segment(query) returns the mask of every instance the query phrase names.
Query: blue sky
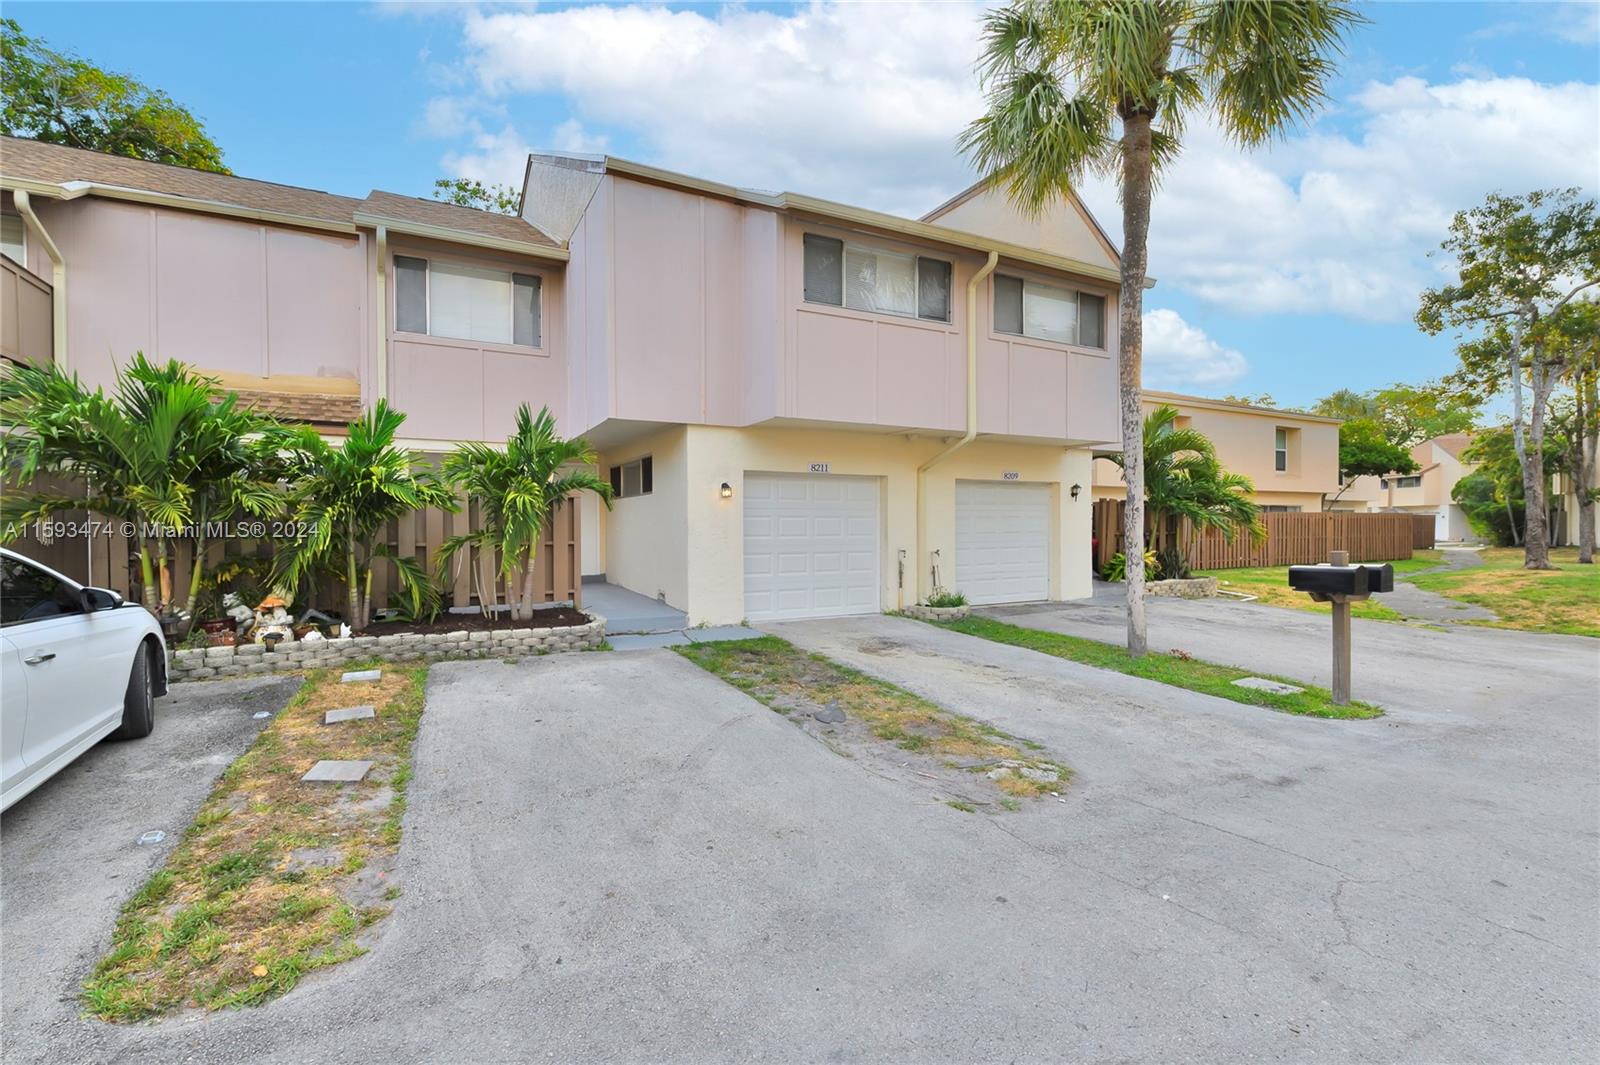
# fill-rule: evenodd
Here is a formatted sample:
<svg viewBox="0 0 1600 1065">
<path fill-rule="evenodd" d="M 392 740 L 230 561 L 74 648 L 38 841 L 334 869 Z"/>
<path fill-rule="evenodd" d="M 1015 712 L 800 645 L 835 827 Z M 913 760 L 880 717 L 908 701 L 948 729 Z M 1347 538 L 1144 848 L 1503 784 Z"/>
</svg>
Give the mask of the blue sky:
<svg viewBox="0 0 1600 1065">
<path fill-rule="evenodd" d="M 900 213 L 919 214 L 971 181 L 952 140 L 980 106 L 971 71 L 978 11 L 967 5 L 665 5 L 69 4 L 6 3 L 5 12 L 32 35 L 165 89 L 201 116 L 237 174 L 360 195 L 375 187 L 425 196 L 436 176 L 459 173 L 516 183 L 528 147 L 604 151 L 737 184 L 804 191 Z M 1284 403 L 1308 403 L 1338 387 L 1366 388 L 1439 376 L 1454 366 L 1452 340 L 1421 336 L 1409 320 L 1419 288 L 1438 282 L 1435 248 L 1450 214 L 1494 189 L 1600 184 L 1600 5 L 1385 3 L 1365 7 L 1372 23 L 1355 32 L 1327 112 L 1271 150 L 1242 156 L 1203 125 L 1190 131 L 1184 158 L 1164 182 L 1153 213 L 1151 268 L 1161 283 L 1147 295 L 1147 384 L 1207 394 L 1268 392 Z M 1115 198 L 1103 182 L 1089 181 L 1083 195 L 1111 231 L 1119 229 Z"/>
</svg>

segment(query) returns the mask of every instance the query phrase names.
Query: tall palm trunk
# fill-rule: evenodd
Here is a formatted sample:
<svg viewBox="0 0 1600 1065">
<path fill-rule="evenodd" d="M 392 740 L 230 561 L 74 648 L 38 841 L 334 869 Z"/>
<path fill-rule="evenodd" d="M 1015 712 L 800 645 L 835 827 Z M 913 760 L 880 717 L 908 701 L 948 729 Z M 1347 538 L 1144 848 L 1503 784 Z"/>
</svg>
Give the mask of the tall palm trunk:
<svg viewBox="0 0 1600 1065">
<path fill-rule="evenodd" d="M 1151 114 L 1145 111 L 1125 107 L 1123 115 L 1121 198 L 1124 230 L 1119 299 L 1119 399 L 1126 499 L 1124 521 L 1125 588 L 1127 608 L 1127 646 L 1131 655 L 1142 656 L 1148 648 L 1144 602 L 1144 492 L 1143 419 L 1141 407 L 1142 351 L 1142 295 L 1146 272 L 1152 176 Z"/>
<path fill-rule="evenodd" d="M 160 610 L 157 600 L 158 590 L 148 541 L 140 538 L 138 552 L 141 580 L 141 597 L 144 607 L 153 615 L 159 616 Z"/>
<path fill-rule="evenodd" d="M 530 544 L 526 551 L 523 563 L 523 570 L 520 593 L 512 616 L 520 620 L 526 620 L 532 617 L 534 600 L 536 592 L 535 564 L 535 548 Z"/>
<path fill-rule="evenodd" d="M 354 533 L 347 534 L 346 559 L 346 579 L 348 623 L 352 633 L 361 632 L 365 627 L 365 621 L 362 616 L 361 587 L 359 579 Z"/>
</svg>

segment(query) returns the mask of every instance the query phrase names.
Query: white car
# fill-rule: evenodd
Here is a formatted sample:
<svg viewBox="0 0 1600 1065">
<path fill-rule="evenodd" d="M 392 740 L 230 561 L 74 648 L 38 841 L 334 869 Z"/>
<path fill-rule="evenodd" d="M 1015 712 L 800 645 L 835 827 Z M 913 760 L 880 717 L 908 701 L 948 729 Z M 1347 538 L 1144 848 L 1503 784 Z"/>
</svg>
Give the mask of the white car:
<svg viewBox="0 0 1600 1065">
<path fill-rule="evenodd" d="M 0 549 L 0 759 L 0 811 L 10 806 L 107 736 L 124 739 L 145 737 L 154 729 L 154 699 L 166 693 L 166 655 L 160 627 L 148 611 L 105 589 L 85 587 L 52 570 L 5 549 Z"/>
</svg>

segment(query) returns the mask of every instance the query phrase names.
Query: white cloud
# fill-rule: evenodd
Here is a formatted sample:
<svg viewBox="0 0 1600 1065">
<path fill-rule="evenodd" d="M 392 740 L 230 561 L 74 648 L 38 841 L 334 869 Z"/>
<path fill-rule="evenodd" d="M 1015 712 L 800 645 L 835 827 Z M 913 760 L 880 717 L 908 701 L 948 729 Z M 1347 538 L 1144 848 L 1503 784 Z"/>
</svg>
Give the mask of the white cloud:
<svg viewBox="0 0 1600 1065">
<path fill-rule="evenodd" d="M 524 93 L 565 96 L 576 122 L 629 135 L 645 147 L 648 162 L 741 185 L 797 190 L 916 215 L 932 207 L 969 180 L 967 168 L 955 152 L 954 137 L 982 107 L 971 66 L 976 53 L 978 7 L 971 5 L 816 4 L 785 14 L 731 7 L 675 11 L 662 6 L 584 6 L 552 11 L 470 12 L 463 21 L 467 59 L 485 93 L 497 99 Z"/>
<path fill-rule="evenodd" d="M 525 132 L 506 120 L 529 95 L 557 99 L 567 116 L 540 146 L 593 153 L 621 141 L 643 161 L 738 185 L 801 191 L 904 214 L 917 215 L 966 185 L 973 175 L 954 147 L 957 135 L 983 108 L 972 65 L 979 48 L 979 5 L 815 4 L 786 13 L 737 6 L 675 10 L 662 5 L 580 6 L 554 10 L 469 9 L 462 17 L 465 59 L 456 72 L 474 81 L 481 124 L 445 162 L 466 173 L 500 181 L 520 179 Z M 1557 185 L 1595 186 L 1600 166 L 1600 86 L 1472 74 L 1439 84 L 1412 77 L 1373 83 L 1339 102 L 1321 124 L 1265 150 L 1244 154 L 1203 121 L 1192 124 L 1183 155 L 1158 190 L 1153 211 L 1150 268 L 1163 283 L 1230 312 L 1334 314 L 1372 322 L 1405 322 L 1414 312 L 1418 290 L 1438 281 L 1439 263 L 1428 261 L 1454 211 L 1477 204 L 1491 190 L 1519 191 Z M 1084 197 L 1114 235 L 1121 214 L 1111 184 L 1091 179 Z"/>
<path fill-rule="evenodd" d="M 1600 86 L 1577 83 L 1546 85 L 1522 78 L 1466 78 L 1443 86 L 1407 76 L 1389 83 L 1371 83 L 1349 100 L 1360 131 L 1353 136 L 1316 132 L 1288 139 L 1270 152 L 1242 153 L 1209 127 L 1194 127 L 1179 161 L 1163 179 L 1152 210 L 1150 268 L 1163 285 L 1173 285 L 1214 304 L 1234 311 L 1332 313 L 1372 321 L 1409 320 L 1421 288 L 1437 283 L 1439 266 L 1425 257 L 1440 241 L 1454 211 L 1474 205 L 1493 189 L 1517 192 L 1548 186 L 1593 186 L 1600 167 Z M 1120 213 L 1112 186 L 1099 180 L 1084 189 L 1085 197 L 1109 229 L 1119 231 Z"/>
<path fill-rule="evenodd" d="M 1146 387 L 1174 390 L 1189 388 L 1215 388 L 1238 381 L 1250 370 L 1244 355 L 1213 340 L 1201 329 L 1188 323 L 1175 311 L 1165 308 L 1148 311 L 1143 315 L 1143 379 Z"/>
<path fill-rule="evenodd" d="M 497 131 L 480 129 L 471 136 L 472 150 L 447 152 L 441 159 L 442 172 L 450 176 L 470 178 L 487 183 L 504 183 L 520 189 L 529 154 L 532 148 L 514 127 L 508 124 Z"/>
</svg>

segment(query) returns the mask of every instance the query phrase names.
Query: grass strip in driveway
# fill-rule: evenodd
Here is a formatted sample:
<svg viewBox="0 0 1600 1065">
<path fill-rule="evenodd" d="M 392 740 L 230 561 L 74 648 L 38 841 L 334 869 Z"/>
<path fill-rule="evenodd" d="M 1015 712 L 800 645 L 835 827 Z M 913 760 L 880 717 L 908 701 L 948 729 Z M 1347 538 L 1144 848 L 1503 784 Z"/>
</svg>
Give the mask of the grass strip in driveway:
<svg viewBox="0 0 1600 1065">
<path fill-rule="evenodd" d="M 1018 626 L 984 617 L 970 616 L 964 619 L 927 623 L 1004 644 L 1025 648 L 1060 658 L 1238 702 L 1291 714 L 1338 719 L 1365 719 L 1383 715 L 1378 706 L 1355 700 L 1343 707 L 1333 703 L 1330 691 L 1298 680 L 1206 662 L 1185 656 L 1152 652 L 1135 659 L 1124 648 L 1081 637 Z M 1237 686 L 1231 682 L 1248 677 L 1262 677 L 1305 689 L 1298 694 L 1281 694 Z"/>
<path fill-rule="evenodd" d="M 421 716 L 427 667 L 377 663 L 384 673 L 378 682 L 340 684 L 339 673 L 350 666 L 312 672 L 292 701 L 222 775 L 168 862 L 123 906 L 111 948 L 83 986 L 88 1013 L 107 1021 L 132 1021 L 187 1009 L 257 1004 L 287 992 L 308 972 L 364 953 L 358 934 L 386 914 L 399 889 L 386 878 L 398 847 L 414 740 Z M 376 764 L 359 784 L 305 783 L 300 776 L 321 759 L 371 760 Z M 322 725 L 325 710 L 372 704 L 376 718 Z"/>
<path fill-rule="evenodd" d="M 964 786 L 992 787 L 998 791 L 999 808 L 1017 810 L 1020 800 L 1061 792 L 1072 774 L 1064 765 L 1039 756 L 1040 745 L 1021 740 L 991 725 L 957 714 L 910 692 L 818 654 L 808 654 L 779 637 L 767 636 L 753 639 L 674 646 L 672 650 L 799 724 L 812 716 L 806 711 L 836 705 L 848 721 L 864 726 L 872 737 L 927 760 L 928 764 Z M 946 801 L 954 808 L 973 813 L 974 803 L 957 798 Z"/>
</svg>

